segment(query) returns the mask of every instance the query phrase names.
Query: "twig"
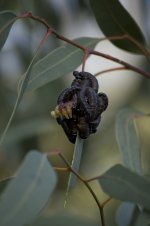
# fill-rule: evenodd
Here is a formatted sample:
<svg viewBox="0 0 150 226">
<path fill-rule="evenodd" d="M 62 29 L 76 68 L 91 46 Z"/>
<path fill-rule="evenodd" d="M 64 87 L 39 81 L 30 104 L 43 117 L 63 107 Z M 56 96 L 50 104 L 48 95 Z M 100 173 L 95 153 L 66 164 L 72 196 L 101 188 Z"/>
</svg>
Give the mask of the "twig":
<svg viewBox="0 0 150 226">
<path fill-rule="evenodd" d="M 60 157 L 64 162 L 70 171 L 74 174 L 75 174 L 78 179 L 83 182 L 90 192 L 94 199 L 97 204 L 97 205 L 99 209 L 101 220 L 102 226 L 105 226 L 105 221 L 103 211 L 103 205 L 102 207 L 96 195 L 88 183 L 87 180 L 86 180 L 83 178 L 76 172 L 71 168 L 70 164 L 66 159 L 62 153 L 58 152 L 57 152 Z"/>
<path fill-rule="evenodd" d="M 113 61 L 122 65 L 126 68 L 136 72 L 148 78 L 150 78 L 150 73 L 147 72 L 126 62 L 110 55 L 105 54 L 97 51 L 91 50 L 67 38 L 62 35 L 58 34 L 49 24 L 46 20 L 37 16 L 32 15 L 32 14 L 30 11 L 19 16 L 18 15 L 18 19 L 25 18 L 30 18 L 39 22 L 43 24 L 46 28 L 50 30 L 52 34 L 56 36 L 57 38 L 70 44 L 84 51 L 85 54 L 83 58 L 83 64 L 82 71 L 84 68 L 86 55 L 88 52 L 88 57 L 90 53 L 91 54 L 99 56 L 109 60 Z M 101 41 L 106 39 L 111 40 L 128 39 L 134 43 L 144 54 L 148 59 L 150 58 L 150 54 L 148 50 L 146 49 L 139 43 L 134 39 L 126 34 L 122 36 L 110 37 L 108 37 L 100 39 L 100 41 Z"/>
<path fill-rule="evenodd" d="M 125 38 L 135 44 L 139 49 L 146 57 L 149 63 L 150 63 L 150 51 L 147 49 L 133 38 L 129 35 L 127 34 L 126 33 Z"/>
<path fill-rule="evenodd" d="M 150 78 L 150 73 L 147 72 L 128 63 L 124 61 L 119 59 L 107 54 L 102 53 L 97 51 L 91 50 L 90 53 L 91 54 L 99 56 L 109 60 L 113 61 L 122 65 L 126 67 L 125 68 L 129 69 L 143 75 L 144 76 L 148 78 Z"/>
<path fill-rule="evenodd" d="M 127 39 L 128 40 L 134 44 L 134 45 L 138 47 L 138 48 L 141 52 L 142 53 L 145 55 L 149 63 L 150 63 L 150 51 L 143 46 L 142 44 L 137 41 L 132 37 L 128 34 L 123 34 L 125 35 L 115 36 L 105 37 L 100 39 L 100 41 L 104 41 L 107 40 L 111 41 L 115 40 L 114 41 Z"/>
<path fill-rule="evenodd" d="M 87 48 L 84 52 L 84 54 L 82 62 L 82 73 L 85 69 L 85 65 L 86 61 L 89 56 L 89 50 Z"/>
<path fill-rule="evenodd" d="M 52 28 L 51 27 L 48 22 L 44 19 L 38 16 L 35 16 L 31 13 L 33 12 L 28 12 L 24 13 L 19 16 L 18 15 L 18 19 L 26 18 L 24 19 L 29 18 L 30 18 L 41 23 L 48 29 Z"/>
<path fill-rule="evenodd" d="M 95 76 L 98 76 L 102 74 L 115 71 L 124 70 L 130 70 L 128 68 L 124 67 L 114 67 L 116 68 L 112 68 L 101 71 L 96 73 Z"/>
<path fill-rule="evenodd" d="M 85 52 L 89 51 L 87 49 L 87 48 L 81 45 L 80 45 L 77 43 L 59 34 L 54 30 L 52 30 L 52 34 L 54 34 L 57 38 L 70 44 L 84 51 Z"/>
<path fill-rule="evenodd" d="M 105 224 L 104 209 L 105 205 L 113 198 L 109 198 L 101 204 L 100 203 L 96 195 L 90 186 L 88 182 L 92 181 L 98 178 L 98 177 L 93 178 L 89 179 L 88 180 L 83 178 L 79 173 L 72 169 L 71 165 L 70 164 L 63 154 L 58 150 L 55 150 L 55 151 L 48 153 L 45 154 L 48 156 L 53 156 L 51 155 L 55 156 L 59 156 L 62 159 L 65 164 L 66 164 L 67 168 L 54 167 L 54 169 L 61 171 L 70 171 L 81 181 L 82 181 L 89 191 L 93 197 L 99 209 L 101 220 L 102 226 L 105 226 Z"/>
<path fill-rule="evenodd" d="M 109 203 L 107 202 L 109 202 L 113 199 L 110 197 L 104 201 L 101 205 L 104 209 L 104 207 L 105 205 Z"/>
<path fill-rule="evenodd" d="M 64 172 L 69 172 L 69 169 L 64 167 L 54 167 L 53 166 L 54 170 Z"/>
<path fill-rule="evenodd" d="M 55 35 L 57 38 L 70 44 L 77 47 L 78 48 L 84 51 L 86 51 L 86 48 L 83 46 L 82 46 L 75 42 L 57 33 L 49 24 L 46 20 L 38 16 L 34 16 L 31 12 L 26 12 L 28 13 L 22 14 L 22 15 L 18 17 L 18 19 L 25 18 L 30 18 L 43 24 L 47 29 L 51 30 L 51 33 Z"/>
</svg>

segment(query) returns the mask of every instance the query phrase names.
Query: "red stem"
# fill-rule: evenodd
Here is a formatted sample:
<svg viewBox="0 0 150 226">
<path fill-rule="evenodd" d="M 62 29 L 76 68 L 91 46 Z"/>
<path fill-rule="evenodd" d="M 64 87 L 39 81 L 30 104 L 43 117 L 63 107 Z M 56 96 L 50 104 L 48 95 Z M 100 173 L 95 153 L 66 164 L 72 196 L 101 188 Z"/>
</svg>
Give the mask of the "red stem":
<svg viewBox="0 0 150 226">
<path fill-rule="evenodd" d="M 102 74 L 115 71 L 124 70 L 129 70 L 125 67 L 114 67 L 116 68 L 112 68 L 101 71 L 96 73 L 95 76 L 98 76 Z"/>
<path fill-rule="evenodd" d="M 31 12 L 27 12 L 18 17 L 18 19 L 23 18 L 30 18 L 37 21 L 41 23 L 54 35 L 59 39 L 68 43 L 84 51 L 83 63 L 82 67 L 82 71 L 84 70 L 85 64 L 86 59 L 89 54 L 91 54 L 99 56 L 109 60 L 113 61 L 122 65 L 126 68 L 136 72 L 148 78 L 150 78 L 150 73 L 147 72 L 128 63 L 124 61 L 114 57 L 97 51 L 91 50 L 90 50 L 87 48 L 59 34 L 51 27 L 47 21 L 42 18 L 41 18 L 37 16 L 33 16 Z M 140 45 L 140 44 L 135 41 L 137 40 L 132 40 L 132 38 L 127 36 L 126 33 L 125 35 L 116 37 L 116 39 L 121 39 L 126 38 L 135 43 L 144 54 L 145 52 L 145 56 L 148 57 L 149 53 L 148 50 L 143 49 Z M 111 37 L 107 39 L 113 40 L 114 39 L 115 41 L 115 37 Z M 101 41 L 103 40 L 102 38 Z"/>
<path fill-rule="evenodd" d="M 82 62 L 82 73 L 85 69 L 85 67 L 86 61 L 89 55 L 89 50 L 87 48 L 84 53 L 84 54 Z"/>
<path fill-rule="evenodd" d="M 128 63 L 124 61 L 114 57 L 107 54 L 102 53 L 97 51 L 91 50 L 90 53 L 91 54 L 99 56 L 109 60 L 113 61 L 122 65 L 126 67 L 125 68 L 129 69 L 143 75 L 144 76 L 148 78 L 150 78 L 150 73 L 147 72 Z"/>
</svg>

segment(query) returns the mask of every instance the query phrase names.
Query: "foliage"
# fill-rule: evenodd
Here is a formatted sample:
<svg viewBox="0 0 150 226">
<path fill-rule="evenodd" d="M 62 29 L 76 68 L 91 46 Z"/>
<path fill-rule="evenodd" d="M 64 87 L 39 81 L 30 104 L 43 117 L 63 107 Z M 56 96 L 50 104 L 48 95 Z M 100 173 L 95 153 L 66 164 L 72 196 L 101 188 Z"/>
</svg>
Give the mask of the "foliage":
<svg viewBox="0 0 150 226">
<path fill-rule="evenodd" d="M 70 178 L 67 190 L 67 196 L 76 185 L 77 178 L 85 185 L 96 203 L 100 213 L 101 226 L 107 225 L 104 212 L 104 208 L 110 203 L 112 198 L 118 199 L 122 202 L 116 213 L 117 222 L 119 226 L 136 226 L 140 225 L 147 226 L 150 220 L 150 185 L 149 178 L 145 178 L 142 167 L 141 150 L 136 124 L 139 118 L 150 116 L 149 114 L 129 108 L 123 108 L 117 115 L 115 123 L 116 133 L 116 138 L 122 159 L 122 164 L 116 164 L 103 173 L 95 177 L 88 179 L 83 178 L 78 171 L 83 147 L 83 141 L 78 136 L 74 149 L 74 154 L 73 162 L 71 165 L 63 153 L 58 150 L 44 153 L 33 150 L 25 150 L 29 151 L 18 169 L 16 174 L 0 181 L 0 190 L 1 194 L 0 203 L 0 217 L 2 226 L 43 225 L 81 225 L 94 226 L 99 225 L 99 223 L 75 217 L 70 214 L 54 214 L 50 216 L 38 216 L 38 213 L 42 211 L 50 198 L 54 197 L 54 189 L 57 194 L 56 183 L 60 181 L 54 170 L 70 172 Z M 142 54 L 149 62 L 150 54 L 143 33 L 135 21 L 117 0 L 106 1 L 104 0 L 89 1 L 94 14 L 99 25 L 106 37 L 101 39 L 96 38 L 84 37 L 72 40 L 65 37 L 56 32 L 48 22 L 40 16 L 36 16 L 30 12 L 19 15 L 11 11 L 2 11 L 0 14 L 0 47 L 2 51 L 12 26 L 16 21 L 30 19 L 39 23 L 47 29 L 26 71 L 22 76 L 18 84 L 18 94 L 16 102 L 7 124 L 2 133 L 1 140 L 1 156 L 3 156 L 6 147 L 11 148 L 11 142 L 7 141 L 7 134 L 9 138 L 10 127 L 16 115 L 25 94 L 42 89 L 46 89 L 51 84 L 59 79 L 75 70 L 78 66 L 82 65 L 82 71 L 84 71 L 87 58 L 92 55 L 96 55 L 120 64 L 125 69 L 131 70 L 142 75 L 144 79 L 150 78 L 150 73 L 133 65 L 107 54 L 94 50 L 96 44 L 103 40 L 109 40 L 116 46 L 131 53 Z M 49 37 L 66 42 L 62 45 L 57 47 L 37 61 L 39 54 L 44 47 Z M 98 181 L 103 191 L 110 197 L 102 203 L 92 187 L 91 181 Z M 65 164 L 65 168 L 52 166 L 54 165 L 48 160 L 54 156 L 60 159 Z M 120 216 L 125 216 L 128 208 L 130 209 L 129 213 L 125 219 Z M 44 103 L 44 99 L 40 103 L 43 107 Z M 66 196 L 66 202 L 69 202 Z"/>
</svg>

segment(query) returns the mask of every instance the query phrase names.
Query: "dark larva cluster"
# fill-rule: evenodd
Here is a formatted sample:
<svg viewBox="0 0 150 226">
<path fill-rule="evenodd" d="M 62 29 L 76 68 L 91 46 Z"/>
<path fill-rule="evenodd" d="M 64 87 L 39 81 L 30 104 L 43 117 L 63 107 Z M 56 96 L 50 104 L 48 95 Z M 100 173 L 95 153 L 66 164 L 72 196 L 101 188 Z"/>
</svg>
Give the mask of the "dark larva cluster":
<svg viewBox="0 0 150 226">
<path fill-rule="evenodd" d="M 57 101 L 57 105 L 54 111 L 50 113 L 56 118 L 57 122 L 61 125 L 69 140 L 74 144 L 78 133 L 81 138 L 84 139 L 88 138 L 89 135 L 96 132 L 101 119 L 101 115 L 103 111 L 105 111 L 108 105 L 108 99 L 105 93 L 98 93 L 99 86 L 96 77 L 91 74 L 87 72 L 80 72 L 74 71 L 73 74 L 75 78 L 72 83 L 70 88 L 64 89 L 60 94 Z"/>
</svg>

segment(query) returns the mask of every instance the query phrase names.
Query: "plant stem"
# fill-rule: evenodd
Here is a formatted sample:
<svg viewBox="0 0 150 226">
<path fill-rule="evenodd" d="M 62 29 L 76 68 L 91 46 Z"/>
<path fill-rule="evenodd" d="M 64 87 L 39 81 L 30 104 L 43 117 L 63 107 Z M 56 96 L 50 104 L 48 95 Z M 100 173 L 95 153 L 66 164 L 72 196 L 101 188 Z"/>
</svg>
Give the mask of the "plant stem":
<svg viewBox="0 0 150 226">
<path fill-rule="evenodd" d="M 63 172 L 68 172 L 70 170 L 68 168 L 60 167 L 53 167 L 54 169 L 55 170 Z"/>
<path fill-rule="evenodd" d="M 129 70 L 125 67 L 114 67 L 116 68 L 112 68 L 101 71 L 96 73 L 95 76 L 98 76 L 102 74 L 115 71 L 124 70 Z"/>
<path fill-rule="evenodd" d="M 113 61 L 122 65 L 126 67 L 125 68 L 129 69 L 143 75 L 144 76 L 148 78 L 150 78 L 150 73 L 147 72 L 128 63 L 124 61 L 110 55 L 102 53 L 97 51 L 91 50 L 90 53 L 91 54 L 99 56 L 109 60 Z"/>
<path fill-rule="evenodd" d="M 84 51 L 83 63 L 82 70 L 84 70 L 84 68 L 86 57 L 86 53 L 88 57 L 90 53 L 91 54 L 99 56 L 109 60 L 113 61 L 122 65 L 125 66 L 126 69 L 129 69 L 138 73 L 148 78 L 150 78 L 150 73 L 147 72 L 126 62 L 110 55 L 105 54 L 97 51 L 91 50 L 67 38 L 62 35 L 58 34 L 49 24 L 46 20 L 40 17 L 32 15 L 31 11 L 26 13 L 19 16 L 18 15 L 18 19 L 25 18 L 30 18 L 39 22 L 43 24 L 46 28 L 50 30 L 52 34 L 56 36 L 57 38 L 70 44 Z M 125 34 L 121 36 L 112 37 L 108 37 L 100 39 L 100 41 L 107 40 L 105 39 L 112 40 L 116 40 L 127 39 L 134 43 L 141 51 L 146 56 L 150 63 L 150 52 L 134 39 L 126 34 Z"/>
<path fill-rule="evenodd" d="M 82 61 L 82 72 L 84 72 L 85 68 L 85 64 L 87 59 L 89 55 L 89 50 L 87 48 L 84 52 L 84 55 Z"/>
<path fill-rule="evenodd" d="M 108 202 L 112 200 L 112 198 L 110 196 L 108 199 L 103 202 L 101 206 L 104 208 L 105 205 L 109 203 Z"/>
<path fill-rule="evenodd" d="M 129 40 L 136 45 L 139 49 L 145 56 L 146 57 L 148 62 L 150 63 L 150 51 L 147 49 L 133 38 L 131 36 L 127 35 L 125 35 L 125 38 Z"/>
<path fill-rule="evenodd" d="M 62 153 L 59 152 L 57 153 L 64 162 L 68 168 L 79 180 L 83 182 L 93 197 L 99 209 L 101 220 L 102 226 L 105 226 L 105 222 L 103 210 L 103 205 L 102 207 L 96 195 L 88 183 L 87 180 L 86 180 L 83 178 L 76 172 L 71 168 L 70 164 L 67 160 Z"/>
<path fill-rule="evenodd" d="M 133 43 L 136 47 L 138 47 L 141 52 L 142 53 L 144 54 L 150 64 L 150 51 L 147 49 L 140 43 L 135 39 L 128 34 L 124 34 L 124 35 L 117 36 L 113 36 L 101 38 L 100 42 L 101 41 L 103 41 L 107 40 L 111 41 L 115 40 L 114 41 L 118 40 L 122 40 L 126 39 Z"/>
<path fill-rule="evenodd" d="M 80 49 L 84 51 L 86 51 L 86 48 L 83 46 L 82 46 L 75 42 L 57 33 L 49 24 L 45 19 L 38 17 L 40 16 L 35 16 L 31 14 L 33 13 L 29 12 L 27 13 L 26 13 L 18 17 L 18 19 L 23 18 L 30 18 L 39 22 L 43 24 L 47 29 L 51 30 L 52 35 L 53 34 L 59 39 L 66 42 L 71 44 L 71 45 L 75 46 Z"/>
</svg>

